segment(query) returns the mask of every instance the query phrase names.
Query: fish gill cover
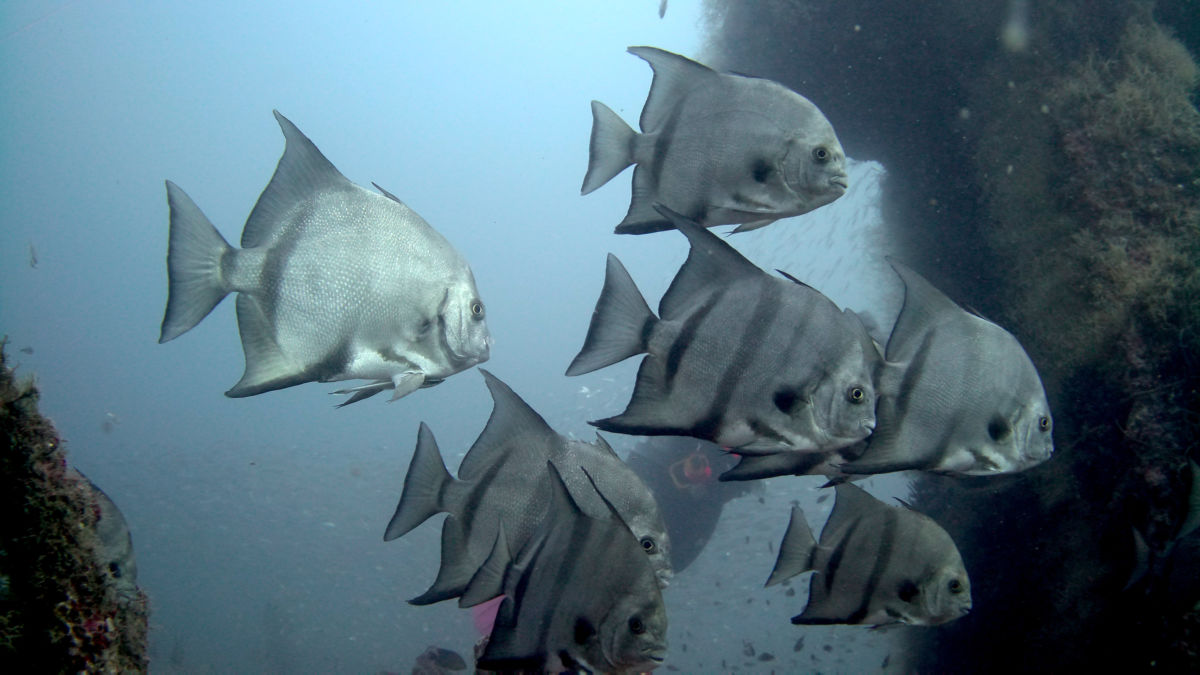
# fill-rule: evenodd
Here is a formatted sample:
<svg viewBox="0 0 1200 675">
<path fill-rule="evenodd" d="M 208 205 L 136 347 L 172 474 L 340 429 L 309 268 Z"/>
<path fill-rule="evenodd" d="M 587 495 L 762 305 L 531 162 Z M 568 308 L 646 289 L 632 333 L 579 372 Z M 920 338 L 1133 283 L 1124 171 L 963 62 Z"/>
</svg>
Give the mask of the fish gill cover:
<svg viewBox="0 0 1200 675">
<path fill-rule="evenodd" d="M 891 226 L 906 243 L 904 258 L 939 273 L 938 283 L 1012 329 L 1041 370 L 1055 411 L 1060 454 L 1018 481 L 985 482 L 922 476 L 913 502 L 949 529 L 974 574 L 990 581 L 977 591 L 976 605 L 989 607 L 941 630 L 907 634 L 916 670 L 1052 670 L 1088 666 L 1197 670 L 1200 666 L 1200 591 L 1195 542 L 1180 541 L 1200 428 L 1200 119 L 1197 109 L 1197 27 L 1193 2 L 937 3 L 920 12 L 868 2 L 739 3 L 709 0 L 713 67 L 757 73 L 808 92 L 835 123 L 849 156 L 882 161 L 889 171 L 884 197 Z"/>
</svg>

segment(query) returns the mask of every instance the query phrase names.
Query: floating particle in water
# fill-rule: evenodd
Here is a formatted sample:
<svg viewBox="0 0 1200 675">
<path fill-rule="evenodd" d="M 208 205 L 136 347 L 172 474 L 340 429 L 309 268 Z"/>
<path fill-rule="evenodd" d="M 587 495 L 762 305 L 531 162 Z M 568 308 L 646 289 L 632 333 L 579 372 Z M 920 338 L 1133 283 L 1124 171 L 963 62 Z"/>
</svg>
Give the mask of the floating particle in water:
<svg viewBox="0 0 1200 675">
<path fill-rule="evenodd" d="M 805 640 L 804 636 L 800 636 L 796 641 L 793 647 L 793 652 L 799 652 L 803 650 Z"/>
<path fill-rule="evenodd" d="M 775 660 L 776 657 L 772 654 L 768 652 L 763 652 L 758 655 L 758 660 L 761 662 L 767 662 Z"/>
<path fill-rule="evenodd" d="M 816 499 L 816 503 L 820 504 L 828 499 L 828 493 L 825 493 L 820 496 Z"/>
<path fill-rule="evenodd" d="M 888 668 L 890 661 L 890 652 L 884 658 L 881 664 L 881 669 L 885 669 Z"/>
<path fill-rule="evenodd" d="M 743 652 L 744 656 L 751 657 L 755 656 L 756 651 L 751 642 L 747 640 L 743 640 Z"/>
<path fill-rule="evenodd" d="M 786 596 L 791 597 L 795 596 L 795 589 L 793 588 L 788 588 L 785 594 Z"/>
<path fill-rule="evenodd" d="M 832 652 L 833 650 L 832 645 L 828 644 L 824 644 L 822 648 L 824 652 Z"/>
</svg>

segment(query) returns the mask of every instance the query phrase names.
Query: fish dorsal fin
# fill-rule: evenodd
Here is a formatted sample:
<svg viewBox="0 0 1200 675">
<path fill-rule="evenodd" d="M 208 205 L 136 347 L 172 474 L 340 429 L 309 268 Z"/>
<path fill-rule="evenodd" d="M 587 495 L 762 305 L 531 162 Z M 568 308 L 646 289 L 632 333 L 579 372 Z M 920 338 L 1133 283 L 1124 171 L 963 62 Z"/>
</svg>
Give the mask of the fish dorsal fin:
<svg viewBox="0 0 1200 675">
<path fill-rule="evenodd" d="M 689 255 L 661 300 L 659 310 L 660 317 L 665 320 L 674 319 L 694 305 L 698 297 L 706 297 L 712 290 L 729 284 L 737 279 L 763 275 L 762 271 L 714 233 L 665 206 L 658 204 L 656 209 L 687 237 L 691 245 Z"/>
<path fill-rule="evenodd" d="M 269 183 L 259 198 L 244 227 L 241 242 L 243 249 L 267 245 L 281 229 L 281 225 L 297 203 L 311 198 L 314 193 L 338 189 L 351 189 L 355 186 L 333 166 L 307 137 L 291 122 L 277 111 L 273 111 L 285 137 L 285 150 Z"/>
<path fill-rule="evenodd" d="M 700 85 L 706 80 L 719 78 L 720 74 L 706 66 L 674 53 L 648 46 L 629 47 L 627 51 L 643 59 L 649 63 L 654 73 L 650 91 L 642 112 L 639 123 L 643 132 L 653 132 L 661 130 L 673 112 L 689 91 Z"/>
<path fill-rule="evenodd" d="M 372 182 L 372 184 L 382 195 L 391 200 L 407 207 L 407 205 L 395 195 L 387 190 L 381 187 L 378 183 Z"/>
<path fill-rule="evenodd" d="M 597 495 L 599 495 L 608 509 L 610 517 L 616 522 L 620 522 L 632 537 L 632 531 L 613 503 L 608 499 L 598 485 L 596 480 L 587 469 L 581 466 L 579 468 L 587 478 Z"/>
<path fill-rule="evenodd" d="M 811 290 L 815 290 L 812 286 L 800 280 L 787 272 L 781 269 L 776 268 L 776 271 L 782 276 L 787 279 L 804 288 Z"/>
<path fill-rule="evenodd" d="M 834 507 L 822 532 L 822 539 L 826 532 L 835 533 L 845 528 L 848 523 L 858 519 L 872 510 L 884 506 L 864 490 L 850 482 L 845 482 L 834 486 L 836 495 Z"/>
<path fill-rule="evenodd" d="M 619 456 L 609 443 L 597 431 L 594 444 L 604 454 L 620 460 Z"/>
<path fill-rule="evenodd" d="M 553 509 L 551 517 L 553 518 L 555 514 L 568 513 L 575 517 L 587 517 L 585 512 L 572 495 L 562 474 L 558 468 L 552 461 L 547 461 L 547 470 L 550 475 L 551 491 L 549 501 Z M 583 467 L 577 467 L 590 479 Z M 593 482 L 591 486 L 599 493 Z"/>
<path fill-rule="evenodd" d="M 493 411 L 484 429 L 464 458 L 459 468 L 459 478 L 463 480 L 473 480 L 485 469 L 497 461 L 501 461 L 513 451 L 544 453 L 543 462 L 550 459 L 549 444 L 559 442 L 559 437 L 546 421 L 507 385 L 486 370 L 480 368 L 494 403 Z"/>
<path fill-rule="evenodd" d="M 913 270 L 893 259 L 889 258 L 889 262 L 900 277 L 905 287 L 904 302 L 888 340 L 886 354 L 890 360 L 905 360 L 900 355 L 919 342 L 931 327 L 947 315 L 960 314 L 964 311 L 944 294 Z"/>
<path fill-rule="evenodd" d="M 765 586 L 769 587 L 799 574 L 812 570 L 817 544 L 808 525 L 803 512 L 798 506 L 793 506 L 786 532 L 780 544 L 777 559 Z"/>
</svg>

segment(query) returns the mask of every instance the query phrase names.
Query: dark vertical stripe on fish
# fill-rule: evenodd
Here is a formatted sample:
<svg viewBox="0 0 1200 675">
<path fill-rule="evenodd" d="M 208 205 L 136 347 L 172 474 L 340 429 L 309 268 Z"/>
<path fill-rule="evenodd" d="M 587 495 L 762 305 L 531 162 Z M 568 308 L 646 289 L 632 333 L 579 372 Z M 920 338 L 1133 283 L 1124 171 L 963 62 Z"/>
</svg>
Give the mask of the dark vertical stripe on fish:
<svg viewBox="0 0 1200 675">
<path fill-rule="evenodd" d="M 751 316 L 744 326 L 740 338 L 737 343 L 739 347 L 734 353 L 734 357 L 718 379 L 714 398 L 705 417 L 700 419 L 693 425 L 694 435 L 704 438 L 716 438 L 716 432 L 740 379 L 766 343 L 772 318 L 778 316 L 780 289 L 775 283 L 764 284 Z"/>
<path fill-rule="evenodd" d="M 593 559 L 586 547 L 587 542 L 591 539 L 597 521 L 579 511 L 576 507 L 571 507 L 572 520 L 570 533 L 566 547 L 561 550 L 565 553 L 563 564 L 559 564 L 556 570 L 553 583 L 541 590 L 550 598 L 557 598 L 562 593 L 561 589 L 568 588 L 580 561 Z M 549 634 L 550 624 L 558 618 L 547 606 L 539 618 L 537 634 L 544 645 Z"/>
<path fill-rule="evenodd" d="M 826 595 L 830 595 L 843 557 L 853 538 L 855 532 L 861 523 L 861 518 L 854 521 L 841 539 L 836 545 L 832 551 L 824 572 L 824 583 Z"/>
<path fill-rule="evenodd" d="M 706 318 L 717 303 L 725 294 L 726 289 L 722 288 L 711 294 L 705 302 L 694 312 L 688 316 L 666 355 L 664 367 L 664 378 L 663 387 L 664 393 L 670 393 L 681 362 Z"/>
<path fill-rule="evenodd" d="M 875 594 L 880 580 L 892 561 L 896 532 L 899 524 L 897 515 L 893 509 L 889 509 L 884 515 L 884 521 L 880 535 L 879 547 L 871 573 L 864 585 L 859 608 L 847 618 L 848 623 L 859 623 L 866 617 L 870 601 Z"/>
<path fill-rule="evenodd" d="M 669 141 L 673 138 L 679 122 L 678 114 L 669 115 L 661 129 L 648 130 L 644 129 L 640 130 L 645 134 L 654 134 L 654 144 L 649 172 L 652 186 L 656 194 L 661 183 L 662 174 L 666 163 L 666 157 L 671 150 Z M 667 205 L 676 208 L 681 208 L 683 205 Z M 691 218 L 692 214 L 684 214 Z M 642 168 L 641 163 L 638 168 Z"/>
<path fill-rule="evenodd" d="M 910 404 L 915 398 L 908 393 L 915 391 L 920 391 L 920 385 L 915 382 L 921 372 L 925 371 L 931 348 L 932 338 L 932 333 L 926 333 L 920 345 L 906 367 L 898 389 L 894 392 L 896 417 L 892 422 L 896 428 L 902 428 L 905 420 L 909 413 Z M 912 465 L 906 468 L 918 469 L 929 468 L 936 464 L 935 460 L 942 448 L 914 447 L 907 449 L 914 455 Z M 899 392 L 906 392 L 902 396 Z"/>
<path fill-rule="evenodd" d="M 472 488 L 461 512 L 463 527 L 464 541 L 470 541 L 478 517 L 484 514 L 480 511 L 479 507 L 495 477 L 504 466 L 504 461 L 495 461 L 473 482 Z"/>
</svg>

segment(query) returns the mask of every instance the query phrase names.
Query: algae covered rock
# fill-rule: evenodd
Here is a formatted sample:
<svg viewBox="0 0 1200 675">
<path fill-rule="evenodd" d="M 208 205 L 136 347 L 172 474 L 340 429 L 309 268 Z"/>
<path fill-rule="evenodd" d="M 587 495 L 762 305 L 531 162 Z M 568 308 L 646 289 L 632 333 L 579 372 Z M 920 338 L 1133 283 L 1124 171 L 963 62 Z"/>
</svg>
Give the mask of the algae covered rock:
<svg viewBox="0 0 1200 675">
<path fill-rule="evenodd" d="M 17 663 L 28 672 L 126 672 L 146 670 L 147 599 L 135 585 L 131 548 L 125 552 L 119 544 L 129 533 L 111 502 L 77 471 L 68 465 L 61 441 L 52 424 L 38 413 L 38 393 L 31 380 L 18 381 L 5 359 L 0 340 L 0 670 L 13 673 Z"/>
</svg>

